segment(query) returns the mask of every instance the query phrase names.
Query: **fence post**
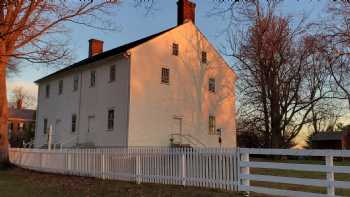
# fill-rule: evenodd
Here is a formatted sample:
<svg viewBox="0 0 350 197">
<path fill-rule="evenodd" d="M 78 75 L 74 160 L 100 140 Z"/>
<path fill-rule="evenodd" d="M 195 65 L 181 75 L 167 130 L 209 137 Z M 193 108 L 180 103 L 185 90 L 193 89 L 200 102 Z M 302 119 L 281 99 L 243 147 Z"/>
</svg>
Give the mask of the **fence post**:
<svg viewBox="0 0 350 197">
<path fill-rule="evenodd" d="M 182 154 L 180 155 L 182 156 L 181 159 L 182 162 L 181 163 L 182 169 L 181 167 L 182 171 L 182 185 L 185 186 L 186 186 L 186 178 L 185 180 L 186 176 L 186 155 L 185 155 L 187 151 L 186 149 L 181 149 Z"/>
<path fill-rule="evenodd" d="M 48 148 L 49 152 L 51 149 L 52 139 L 52 135 L 53 129 L 52 125 L 50 125 L 49 130 L 48 146 Z"/>
<path fill-rule="evenodd" d="M 248 162 L 250 161 L 249 154 L 250 153 L 243 153 L 241 154 L 239 159 L 244 162 Z M 241 168 L 240 176 L 242 173 L 243 174 L 249 175 L 250 173 L 250 168 L 248 167 L 245 167 Z M 242 185 L 248 187 L 250 186 L 250 180 L 248 179 L 242 179 Z M 249 191 L 246 191 L 248 195 L 249 195 Z M 242 177 L 239 177 L 239 178 L 240 179 Z"/>
<path fill-rule="evenodd" d="M 330 168 L 332 170 L 329 172 L 327 172 L 327 182 L 328 180 L 327 194 L 330 196 L 335 196 L 335 192 L 334 177 L 334 172 L 333 165 L 334 167 L 333 160 L 333 156 L 329 155 L 330 156 L 326 156 L 326 166 Z"/>
<path fill-rule="evenodd" d="M 137 184 L 140 184 L 141 182 L 141 176 L 140 161 L 140 153 L 138 149 L 137 148 L 136 161 L 136 180 Z"/>
<path fill-rule="evenodd" d="M 105 179 L 106 178 L 105 173 L 105 169 L 106 171 L 105 166 L 105 155 L 103 151 L 102 150 L 101 159 L 101 163 L 102 175 L 102 179 Z"/>
</svg>

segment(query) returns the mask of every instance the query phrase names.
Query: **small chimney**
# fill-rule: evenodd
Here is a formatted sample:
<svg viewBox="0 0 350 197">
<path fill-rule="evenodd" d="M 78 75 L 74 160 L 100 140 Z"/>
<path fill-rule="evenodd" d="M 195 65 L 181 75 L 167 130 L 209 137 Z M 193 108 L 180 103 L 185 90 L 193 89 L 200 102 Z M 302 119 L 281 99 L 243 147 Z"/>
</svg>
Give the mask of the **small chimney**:
<svg viewBox="0 0 350 197">
<path fill-rule="evenodd" d="M 23 100 L 22 99 L 18 99 L 16 102 L 17 109 L 21 110 L 22 108 L 23 110 Z"/>
<path fill-rule="evenodd" d="M 103 41 L 95 39 L 90 39 L 89 42 L 89 57 L 91 57 L 98 54 L 103 52 Z"/>
<path fill-rule="evenodd" d="M 191 22 L 195 23 L 195 12 L 196 4 L 188 0 L 178 0 L 177 4 L 178 8 L 178 25 L 184 24 L 184 23 L 188 21 L 193 21 Z"/>
</svg>

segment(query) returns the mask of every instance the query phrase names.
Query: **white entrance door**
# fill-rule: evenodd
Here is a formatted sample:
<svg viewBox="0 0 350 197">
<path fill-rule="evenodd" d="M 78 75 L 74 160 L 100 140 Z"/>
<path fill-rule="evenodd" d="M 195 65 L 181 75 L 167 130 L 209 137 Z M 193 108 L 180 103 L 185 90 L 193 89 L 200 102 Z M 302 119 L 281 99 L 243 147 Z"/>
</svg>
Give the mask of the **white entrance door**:
<svg viewBox="0 0 350 197">
<path fill-rule="evenodd" d="M 55 123 L 55 126 L 53 130 L 52 139 L 52 143 L 54 144 L 58 144 L 62 143 L 63 130 L 62 125 L 62 121 L 59 119 L 57 119 Z"/>
<path fill-rule="evenodd" d="M 174 117 L 173 120 L 174 124 L 173 122 L 173 134 L 177 134 L 175 136 L 176 141 L 182 144 L 183 140 L 182 134 L 183 136 L 182 125 L 182 117 Z"/>
<path fill-rule="evenodd" d="M 87 132 L 88 140 L 87 138 L 88 142 L 94 142 L 95 136 L 95 116 L 89 116 L 88 119 L 88 132 L 87 130 L 88 134 Z"/>
</svg>

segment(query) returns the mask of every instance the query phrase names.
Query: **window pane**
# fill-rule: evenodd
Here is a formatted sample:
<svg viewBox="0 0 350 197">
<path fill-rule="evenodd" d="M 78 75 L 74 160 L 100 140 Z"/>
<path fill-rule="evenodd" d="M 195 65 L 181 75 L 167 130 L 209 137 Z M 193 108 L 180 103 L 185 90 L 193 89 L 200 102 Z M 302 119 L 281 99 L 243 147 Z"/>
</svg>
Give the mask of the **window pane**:
<svg viewBox="0 0 350 197">
<path fill-rule="evenodd" d="M 202 63 L 207 63 L 207 53 L 203 51 L 202 54 Z"/>
<path fill-rule="evenodd" d="M 94 87 L 95 86 L 96 78 L 96 71 L 91 71 L 90 82 L 90 87 Z"/>
<path fill-rule="evenodd" d="M 115 79 L 116 69 L 114 65 L 110 67 L 110 82 L 115 81 Z"/>
<path fill-rule="evenodd" d="M 50 85 L 48 85 L 50 84 L 46 85 L 46 98 L 49 98 L 50 96 Z"/>
<path fill-rule="evenodd" d="M 72 126 L 71 124 L 72 128 L 72 132 L 75 132 L 76 130 L 76 123 L 77 117 L 74 113 L 72 116 Z"/>
<path fill-rule="evenodd" d="M 215 116 L 209 116 L 209 134 L 212 135 L 216 134 L 215 129 L 216 131 L 216 123 Z"/>
<path fill-rule="evenodd" d="M 179 52 L 179 45 L 175 43 L 174 42 L 172 47 L 173 49 L 172 54 L 176 56 L 178 56 Z"/>
<path fill-rule="evenodd" d="M 59 89 L 58 87 L 59 91 L 59 94 L 60 96 L 63 92 L 63 80 L 60 80 L 59 83 Z"/>
<path fill-rule="evenodd" d="M 215 88 L 216 84 L 215 83 L 215 79 L 214 78 L 210 78 L 209 81 L 208 88 L 209 86 L 209 91 L 215 93 Z"/>
<path fill-rule="evenodd" d="M 47 132 L 48 120 L 46 119 L 44 119 L 44 123 L 43 132 L 45 135 Z"/>
<path fill-rule="evenodd" d="M 73 90 L 76 91 L 78 90 L 79 78 L 79 76 L 74 76 L 74 79 Z"/>
<path fill-rule="evenodd" d="M 108 113 L 108 124 L 107 122 L 108 126 L 108 130 L 113 130 L 114 128 L 114 110 L 109 110 Z"/>
<path fill-rule="evenodd" d="M 167 84 L 169 84 L 170 72 L 171 71 L 167 68 L 162 68 L 161 73 L 161 82 Z"/>
</svg>

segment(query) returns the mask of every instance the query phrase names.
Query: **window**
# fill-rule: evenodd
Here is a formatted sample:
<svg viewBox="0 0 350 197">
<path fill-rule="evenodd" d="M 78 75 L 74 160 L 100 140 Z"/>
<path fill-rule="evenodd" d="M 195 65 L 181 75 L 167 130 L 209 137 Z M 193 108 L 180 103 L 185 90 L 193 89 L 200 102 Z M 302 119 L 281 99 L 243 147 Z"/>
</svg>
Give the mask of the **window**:
<svg viewBox="0 0 350 197">
<path fill-rule="evenodd" d="M 63 80 L 60 80 L 58 86 L 58 93 L 60 96 L 63 92 Z"/>
<path fill-rule="evenodd" d="M 50 97 L 50 86 L 48 83 L 46 86 L 46 94 L 45 92 L 46 98 L 48 98 Z"/>
<path fill-rule="evenodd" d="M 110 82 L 111 82 L 115 81 L 116 75 L 115 77 L 116 73 L 116 68 L 114 65 L 110 67 Z"/>
<path fill-rule="evenodd" d="M 172 48 L 172 53 L 173 55 L 178 56 L 179 54 L 179 45 L 177 43 L 173 43 Z"/>
<path fill-rule="evenodd" d="M 108 130 L 113 130 L 114 128 L 114 113 L 115 113 L 114 109 L 110 109 L 109 111 L 108 109 Z"/>
<path fill-rule="evenodd" d="M 78 90 L 79 82 L 79 76 L 77 75 L 75 75 L 73 81 L 73 91 L 77 91 Z"/>
<path fill-rule="evenodd" d="M 45 134 L 46 134 L 48 129 L 48 121 L 45 117 L 44 121 L 43 132 Z"/>
<path fill-rule="evenodd" d="M 71 127 L 71 131 L 74 132 L 76 131 L 76 124 L 77 118 L 76 114 L 73 114 L 72 116 L 72 120 L 71 124 L 72 122 Z"/>
<path fill-rule="evenodd" d="M 169 84 L 170 72 L 171 71 L 167 68 L 162 68 L 161 71 L 161 83 L 168 84 Z"/>
<path fill-rule="evenodd" d="M 214 78 L 210 78 L 208 84 L 208 88 L 209 92 L 215 93 L 215 79 Z"/>
<path fill-rule="evenodd" d="M 90 87 L 95 87 L 96 77 L 96 71 L 91 71 L 90 76 Z"/>
<path fill-rule="evenodd" d="M 202 54 L 202 63 L 207 63 L 207 53 L 203 51 Z"/>
<path fill-rule="evenodd" d="M 210 115 L 209 118 L 209 135 L 215 135 L 216 133 L 216 120 L 215 116 Z"/>
</svg>

